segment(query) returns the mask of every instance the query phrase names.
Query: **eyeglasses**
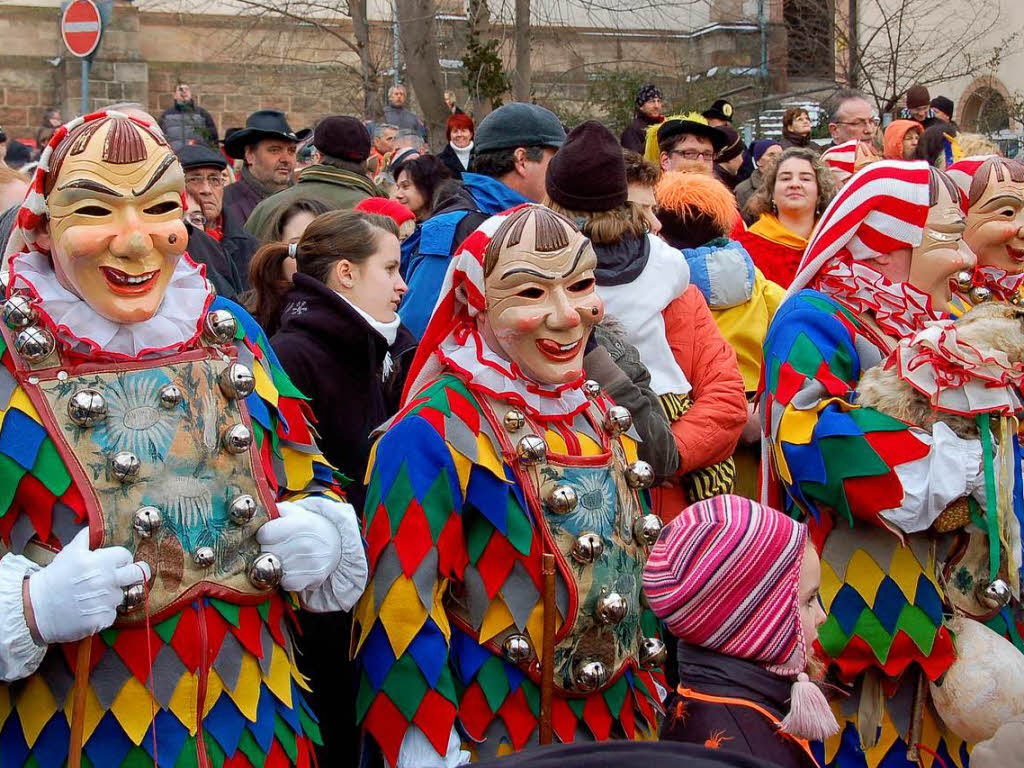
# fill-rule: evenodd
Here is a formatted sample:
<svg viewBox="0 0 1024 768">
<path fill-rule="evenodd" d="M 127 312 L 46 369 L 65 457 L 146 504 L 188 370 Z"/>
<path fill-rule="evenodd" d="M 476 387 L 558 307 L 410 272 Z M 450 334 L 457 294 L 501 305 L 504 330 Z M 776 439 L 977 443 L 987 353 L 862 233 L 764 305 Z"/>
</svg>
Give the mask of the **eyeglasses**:
<svg viewBox="0 0 1024 768">
<path fill-rule="evenodd" d="M 667 154 L 681 156 L 683 159 L 691 161 L 698 160 L 713 160 L 715 154 L 713 150 L 707 151 L 685 150 L 679 150 L 673 149 Z"/>
<path fill-rule="evenodd" d="M 205 229 L 206 225 L 208 222 L 207 218 L 199 211 L 186 211 L 184 218 L 195 227 L 201 229 Z"/>
<path fill-rule="evenodd" d="M 186 175 L 185 180 L 186 184 L 201 185 L 205 182 L 212 188 L 220 188 L 223 184 L 223 177 L 220 173 L 203 176 L 201 175 Z"/>
<path fill-rule="evenodd" d="M 870 118 L 868 119 L 862 119 L 854 121 L 837 121 L 836 124 L 849 126 L 858 129 L 863 129 L 868 127 L 877 128 L 881 121 L 877 118 Z"/>
</svg>

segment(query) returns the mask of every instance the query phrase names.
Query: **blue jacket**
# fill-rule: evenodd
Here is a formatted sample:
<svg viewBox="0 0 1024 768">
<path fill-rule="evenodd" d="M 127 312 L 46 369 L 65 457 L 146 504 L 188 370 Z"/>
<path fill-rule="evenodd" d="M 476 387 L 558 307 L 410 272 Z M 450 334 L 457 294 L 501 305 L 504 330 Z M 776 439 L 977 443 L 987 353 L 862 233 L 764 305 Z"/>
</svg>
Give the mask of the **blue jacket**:
<svg viewBox="0 0 1024 768">
<path fill-rule="evenodd" d="M 402 322 L 418 339 L 422 338 L 439 295 L 450 258 L 460 243 L 488 217 L 530 201 L 494 178 L 474 173 L 464 173 L 461 186 L 453 185 L 453 193 L 448 198 L 439 200 L 433 215 L 421 225 L 418 250 L 410 255 L 405 266 L 405 280 L 408 286 L 408 291 L 402 302 L 399 312 Z"/>
</svg>

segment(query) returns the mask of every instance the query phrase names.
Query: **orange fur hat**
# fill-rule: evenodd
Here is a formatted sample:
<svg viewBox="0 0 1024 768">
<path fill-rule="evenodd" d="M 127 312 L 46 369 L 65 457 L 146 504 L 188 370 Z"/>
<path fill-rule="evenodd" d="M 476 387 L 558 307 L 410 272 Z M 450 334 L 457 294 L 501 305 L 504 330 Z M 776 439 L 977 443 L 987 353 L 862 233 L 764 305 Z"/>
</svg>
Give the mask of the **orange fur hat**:
<svg viewBox="0 0 1024 768">
<path fill-rule="evenodd" d="M 734 228 L 739 218 L 734 196 L 725 185 L 710 175 L 673 171 L 663 174 L 655 189 L 655 196 L 660 210 L 658 215 L 663 226 L 661 235 L 675 247 L 695 247 L 718 238 L 727 236 Z"/>
</svg>

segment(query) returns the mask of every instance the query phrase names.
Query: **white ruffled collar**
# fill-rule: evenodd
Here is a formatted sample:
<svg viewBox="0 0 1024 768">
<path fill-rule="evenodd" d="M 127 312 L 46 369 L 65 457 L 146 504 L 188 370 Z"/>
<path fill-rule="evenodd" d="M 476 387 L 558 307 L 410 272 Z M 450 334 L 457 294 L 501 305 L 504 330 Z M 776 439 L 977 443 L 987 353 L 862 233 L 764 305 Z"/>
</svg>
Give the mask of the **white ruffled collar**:
<svg viewBox="0 0 1024 768">
<path fill-rule="evenodd" d="M 542 421 L 570 420 L 587 408 L 588 401 L 582 390 L 583 377 L 569 384 L 557 386 L 544 385 L 525 378 L 516 365 L 501 358 L 486 345 L 475 327 L 465 324 L 445 338 L 436 353 L 442 366 L 460 375 L 470 389 L 519 406 L 527 410 L 530 416 Z"/>
<path fill-rule="evenodd" d="M 205 267 L 196 264 L 185 254 L 179 259 L 157 313 L 146 321 L 128 324 L 116 323 L 100 315 L 85 301 L 59 284 L 48 257 L 37 251 L 18 253 L 11 258 L 11 290 L 26 291 L 31 297 L 42 322 L 67 349 L 89 356 L 99 355 L 123 359 L 135 359 L 143 356 L 183 350 L 198 337 L 206 311 L 214 295 L 205 276 Z"/>
</svg>

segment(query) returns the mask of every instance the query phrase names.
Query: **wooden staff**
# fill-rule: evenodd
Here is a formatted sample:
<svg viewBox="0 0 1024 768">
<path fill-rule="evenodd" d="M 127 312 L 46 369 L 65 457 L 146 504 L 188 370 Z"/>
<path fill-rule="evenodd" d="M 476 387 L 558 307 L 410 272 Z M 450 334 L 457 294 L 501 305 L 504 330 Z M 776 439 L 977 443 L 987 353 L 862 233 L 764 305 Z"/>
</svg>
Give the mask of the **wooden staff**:
<svg viewBox="0 0 1024 768">
<path fill-rule="evenodd" d="M 915 674 L 917 679 L 915 694 L 912 704 L 910 730 L 908 737 L 908 746 L 906 757 L 908 761 L 918 763 L 920 759 L 920 751 L 919 746 L 922 736 L 924 711 L 928 689 L 925 675 L 922 670 L 916 670 Z"/>
<path fill-rule="evenodd" d="M 546 745 L 552 743 L 552 710 L 555 634 L 555 575 L 556 571 L 554 554 L 544 553 L 542 557 L 543 599 L 543 628 L 541 666 L 541 688 L 540 705 L 539 744 Z"/>
<path fill-rule="evenodd" d="M 83 742 L 85 710 L 91 658 L 92 635 L 80 641 L 77 651 L 77 658 L 73 694 L 73 702 L 68 763 L 68 768 L 80 768 Z"/>
</svg>

